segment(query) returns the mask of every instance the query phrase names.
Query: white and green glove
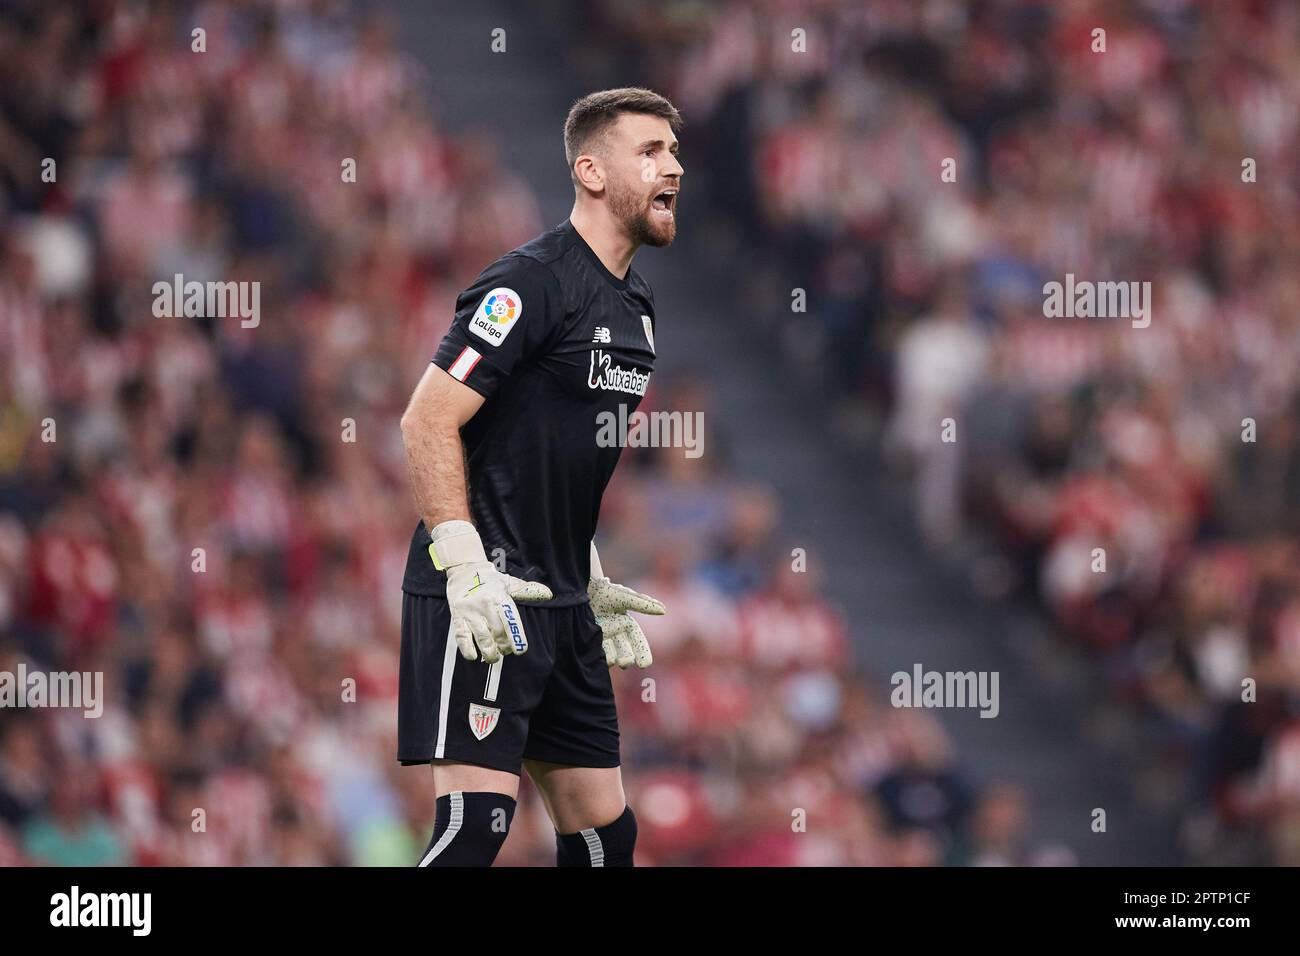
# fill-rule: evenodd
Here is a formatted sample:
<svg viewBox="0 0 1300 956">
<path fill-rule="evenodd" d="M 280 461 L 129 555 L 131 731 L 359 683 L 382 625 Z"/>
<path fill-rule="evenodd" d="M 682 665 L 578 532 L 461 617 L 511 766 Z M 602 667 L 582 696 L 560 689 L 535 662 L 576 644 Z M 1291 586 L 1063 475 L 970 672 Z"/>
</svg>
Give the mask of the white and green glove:
<svg viewBox="0 0 1300 956">
<path fill-rule="evenodd" d="M 524 654 L 529 647 L 515 600 L 530 602 L 550 600 L 553 595 L 548 587 L 538 582 L 525 581 L 499 571 L 487 558 L 479 534 L 468 521 L 451 519 L 432 528 L 429 552 L 437 569 L 447 572 L 446 593 L 451 615 L 452 633 L 462 656 L 469 660 L 481 659 L 490 664 L 501 660 L 503 654 Z"/>
<path fill-rule="evenodd" d="M 650 647 L 641 626 L 630 616 L 629 611 L 654 615 L 663 615 L 666 609 L 660 601 L 621 585 L 613 583 L 604 575 L 594 543 L 591 547 L 591 578 L 588 589 L 591 607 L 603 635 L 602 645 L 605 653 L 607 666 L 618 665 L 622 670 L 635 663 L 638 668 L 650 667 L 653 660 Z"/>
</svg>

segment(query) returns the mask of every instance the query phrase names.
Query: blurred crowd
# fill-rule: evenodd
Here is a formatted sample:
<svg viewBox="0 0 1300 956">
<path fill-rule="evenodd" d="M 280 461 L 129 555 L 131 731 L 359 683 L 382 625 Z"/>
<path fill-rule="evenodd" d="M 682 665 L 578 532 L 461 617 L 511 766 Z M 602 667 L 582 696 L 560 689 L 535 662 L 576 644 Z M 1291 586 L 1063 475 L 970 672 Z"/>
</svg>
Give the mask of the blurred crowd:
<svg viewBox="0 0 1300 956">
<path fill-rule="evenodd" d="M 1141 758 L 1177 781 L 1161 799 L 1182 817 L 1181 838 L 1189 861 L 1300 864 L 1300 274 L 1300 6 L 1280 0 L 1069 0 L 734 2 L 716 5 L 592 0 L 592 15 L 624 39 L 606 55 L 636 58 L 636 69 L 674 96 L 690 123 L 697 192 L 715 200 L 718 249 L 744 248 L 754 279 L 740 308 L 828 398 L 828 422 L 842 440 L 875 449 L 907 475 L 921 535 L 987 599 L 1037 603 L 1053 623 L 1060 652 L 1092 657 L 1113 701 L 1159 733 L 1162 748 Z M 1122 318 L 1046 318 L 1044 283 L 1078 279 L 1152 283 L 1154 306 L 1149 328 Z M 806 288 L 808 310 L 791 315 L 791 288 Z M 941 440 L 951 417 L 956 441 Z"/>
<path fill-rule="evenodd" d="M 491 141 L 441 129 L 430 106 L 429 71 L 399 51 L 391 21 L 334 0 L 246 0 L 197 4 L 33 1 L 0 3 L 0 670 L 102 672 L 103 717 L 65 708 L 0 710 L 0 865 L 413 864 L 432 830 L 432 776 L 395 762 L 400 581 L 414 515 L 397 418 L 451 318 L 456 295 L 486 263 L 545 228 L 528 186 L 497 163 Z M 984 864 L 1069 861 L 1068 854 L 1029 842 L 1025 796 L 1014 787 L 985 785 L 961 768 L 940 725 L 924 712 L 891 709 L 879 689 L 845 670 L 847 625 L 819 593 L 816 564 L 798 570 L 782 541 L 780 508 L 770 490 L 739 478 L 718 454 L 696 460 L 630 450 L 607 496 L 599 539 L 606 570 L 666 603 L 669 616 L 645 621 L 657 660 L 650 672 L 617 673 L 627 783 L 640 821 L 642 864 Z M 157 317 L 153 284 L 184 279 L 260 282 L 260 319 Z M 500 862 L 549 865 L 554 835 L 528 783 Z M 754 209 L 796 225 L 812 207 L 818 173 L 790 174 Z M 710 394 L 698 381 L 657 376 L 646 407 L 705 408 Z M 764 163 L 798 162 L 799 140 L 771 112 Z M 753 80 L 717 66 L 687 105 Z M 823 97 L 808 143 L 839 135 L 840 107 Z M 929 99 L 909 97 L 910 115 L 947 131 Z M 860 195 L 842 222 L 871 226 L 871 197 Z M 916 253 L 913 294 L 923 302 L 926 257 Z M 841 256 L 882 247 L 837 239 Z M 839 314 L 855 310 L 849 288 Z"/>
</svg>

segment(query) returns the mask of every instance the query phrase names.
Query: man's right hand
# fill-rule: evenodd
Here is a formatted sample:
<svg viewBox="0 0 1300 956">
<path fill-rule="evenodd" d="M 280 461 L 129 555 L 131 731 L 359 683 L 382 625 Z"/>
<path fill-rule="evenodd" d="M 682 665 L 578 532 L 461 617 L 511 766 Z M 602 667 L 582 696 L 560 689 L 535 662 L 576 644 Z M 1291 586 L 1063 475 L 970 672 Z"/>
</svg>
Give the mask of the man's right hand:
<svg viewBox="0 0 1300 956">
<path fill-rule="evenodd" d="M 447 574 L 446 590 L 452 624 L 452 632 L 462 656 L 469 660 L 480 659 L 487 663 L 496 663 L 505 654 L 521 654 L 527 651 L 527 639 L 515 601 L 532 602 L 549 600 L 554 596 L 548 587 L 538 582 L 525 581 L 501 572 L 488 560 L 480 537 L 472 524 L 462 519 L 440 523 L 432 529 L 429 551 L 436 567 Z"/>
</svg>

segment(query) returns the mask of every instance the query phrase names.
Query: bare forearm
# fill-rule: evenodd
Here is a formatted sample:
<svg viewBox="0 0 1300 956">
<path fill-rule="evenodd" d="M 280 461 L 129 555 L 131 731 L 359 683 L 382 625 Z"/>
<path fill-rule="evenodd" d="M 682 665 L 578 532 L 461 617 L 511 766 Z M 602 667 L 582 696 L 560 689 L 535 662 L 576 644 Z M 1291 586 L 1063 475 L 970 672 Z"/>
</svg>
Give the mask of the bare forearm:
<svg viewBox="0 0 1300 956">
<path fill-rule="evenodd" d="M 412 418 L 404 416 L 401 427 L 415 505 L 428 530 L 443 522 L 453 520 L 472 520 L 468 506 L 464 451 L 458 429 L 445 417 L 425 413 Z"/>
</svg>

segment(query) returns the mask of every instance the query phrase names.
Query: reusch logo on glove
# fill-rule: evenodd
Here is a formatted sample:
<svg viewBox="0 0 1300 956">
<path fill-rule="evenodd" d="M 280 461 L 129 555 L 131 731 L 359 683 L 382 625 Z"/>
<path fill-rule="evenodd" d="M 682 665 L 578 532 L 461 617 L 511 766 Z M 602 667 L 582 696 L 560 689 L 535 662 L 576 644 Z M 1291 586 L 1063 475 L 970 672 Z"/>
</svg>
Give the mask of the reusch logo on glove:
<svg viewBox="0 0 1300 956">
<path fill-rule="evenodd" d="M 522 629 L 516 617 L 514 608 L 510 604 L 502 603 L 502 614 L 517 653 L 524 653 L 526 646 Z"/>
</svg>

